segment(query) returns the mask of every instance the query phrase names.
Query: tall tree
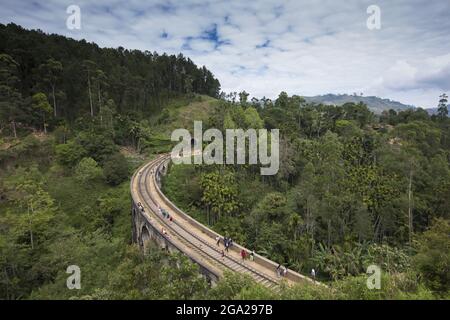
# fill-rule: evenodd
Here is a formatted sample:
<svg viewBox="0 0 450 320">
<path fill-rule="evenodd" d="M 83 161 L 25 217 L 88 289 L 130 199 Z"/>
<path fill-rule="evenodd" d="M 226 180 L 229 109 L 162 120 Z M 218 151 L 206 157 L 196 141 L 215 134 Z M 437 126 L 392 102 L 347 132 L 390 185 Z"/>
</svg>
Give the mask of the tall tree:
<svg viewBox="0 0 450 320">
<path fill-rule="evenodd" d="M 97 69 L 94 73 L 93 78 L 94 82 L 96 83 L 97 95 L 99 110 L 102 108 L 103 104 L 103 100 L 102 96 L 103 92 L 102 90 L 106 90 L 107 84 L 108 86 L 107 79 L 107 75 L 101 69 Z"/>
<path fill-rule="evenodd" d="M 19 80 L 17 73 L 18 64 L 11 56 L 4 54 L 0 54 L 0 120 L 3 122 L 9 123 L 14 137 L 17 138 L 17 122 L 24 116 L 23 107 L 23 101 L 22 96 L 17 87 Z"/>
<path fill-rule="evenodd" d="M 52 113 L 52 109 L 45 94 L 43 93 L 37 93 L 33 95 L 32 100 L 32 108 L 38 112 L 42 118 L 43 126 L 44 133 L 47 133 L 47 127 L 48 125 L 46 121 L 48 115 Z"/>
<path fill-rule="evenodd" d="M 448 96 L 444 93 L 438 98 L 440 98 L 438 106 L 438 114 L 439 118 L 444 119 L 447 117 L 448 113 L 448 104 L 447 106 L 448 100 Z"/>
<path fill-rule="evenodd" d="M 92 78 L 94 75 L 96 70 L 97 70 L 95 62 L 94 62 L 90 60 L 87 60 L 83 61 L 83 66 L 84 70 L 86 73 L 88 87 L 88 91 L 90 107 L 90 111 L 91 117 L 94 117 L 94 109 L 92 93 Z"/>
<path fill-rule="evenodd" d="M 248 94 L 245 90 L 239 93 L 239 98 L 241 106 L 243 107 L 247 106 L 247 104 L 249 93 Z"/>
<path fill-rule="evenodd" d="M 208 222 L 211 222 L 210 211 L 215 214 L 216 220 L 221 218 L 222 215 L 229 215 L 235 212 L 239 206 L 237 199 L 238 190 L 236 184 L 234 172 L 225 172 L 221 174 L 218 170 L 213 172 L 202 175 L 200 183 L 203 191 L 202 202 L 206 205 Z"/>
<path fill-rule="evenodd" d="M 53 108 L 54 116 L 57 117 L 57 107 L 56 94 L 57 96 L 56 88 L 57 84 L 60 80 L 63 69 L 62 63 L 50 57 L 45 63 L 40 65 L 39 68 L 42 74 L 44 80 L 49 86 L 51 90 L 51 94 L 53 102 Z"/>
</svg>

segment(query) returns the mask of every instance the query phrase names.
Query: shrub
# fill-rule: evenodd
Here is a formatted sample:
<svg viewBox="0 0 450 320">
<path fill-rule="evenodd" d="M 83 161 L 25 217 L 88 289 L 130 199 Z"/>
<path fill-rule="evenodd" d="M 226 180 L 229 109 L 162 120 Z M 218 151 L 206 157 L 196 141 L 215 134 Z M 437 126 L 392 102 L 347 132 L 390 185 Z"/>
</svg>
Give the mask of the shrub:
<svg viewBox="0 0 450 320">
<path fill-rule="evenodd" d="M 87 157 L 81 160 L 78 164 L 75 170 L 75 174 L 76 178 L 79 182 L 88 184 L 95 180 L 96 180 L 102 177 L 103 175 L 102 169 L 98 166 L 97 162 L 94 159 Z"/>
<path fill-rule="evenodd" d="M 74 141 L 70 141 L 66 144 L 62 144 L 55 146 L 55 150 L 58 163 L 68 168 L 73 168 L 86 154 L 86 150 L 80 145 Z"/>
<path fill-rule="evenodd" d="M 105 162 L 103 170 L 104 175 L 108 184 L 115 186 L 119 184 L 128 178 L 129 172 L 128 164 L 126 159 L 121 153 L 115 154 Z"/>
<path fill-rule="evenodd" d="M 418 252 L 414 259 L 414 265 L 419 273 L 423 276 L 424 280 L 428 287 L 441 293 L 449 292 L 450 288 L 450 240 L 449 236 L 450 232 L 450 223 L 443 219 L 436 219 L 430 229 L 426 231 L 418 238 L 417 243 Z"/>
</svg>

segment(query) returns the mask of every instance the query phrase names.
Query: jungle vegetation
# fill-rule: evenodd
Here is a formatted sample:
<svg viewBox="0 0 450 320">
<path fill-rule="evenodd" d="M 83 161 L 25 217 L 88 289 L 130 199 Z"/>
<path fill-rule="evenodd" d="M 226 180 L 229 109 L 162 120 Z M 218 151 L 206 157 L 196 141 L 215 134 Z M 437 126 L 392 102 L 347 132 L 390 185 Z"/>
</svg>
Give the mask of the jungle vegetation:
<svg viewBox="0 0 450 320">
<path fill-rule="evenodd" d="M 388 111 L 376 116 L 363 104 L 350 103 L 339 107 L 305 102 L 302 97 L 282 93 L 273 101 L 265 98 L 248 100 L 249 93 L 220 93 L 220 83 L 206 67 L 198 67 L 187 57 L 100 47 L 95 44 L 24 29 L 16 24 L 0 25 L 0 299 L 409 299 L 449 298 L 450 234 L 450 120 L 443 115 L 448 101 L 439 101 L 441 113 L 430 117 L 425 110 Z M 229 274 L 212 289 L 199 274 L 197 266 L 181 255 L 171 255 L 152 247 L 145 255 L 131 241 L 129 179 L 134 169 L 157 154 L 171 150 L 170 131 L 180 127 L 191 128 L 194 120 L 202 120 L 206 128 L 279 128 L 281 133 L 281 167 L 277 176 L 261 177 L 257 166 L 171 166 L 163 187 L 167 195 L 187 212 L 203 223 L 268 257 L 307 275 L 312 267 L 328 288 L 316 286 L 283 287 L 280 292 L 273 292 L 242 276 Z M 381 290 L 369 290 L 366 286 L 366 267 L 377 263 L 383 270 Z M 68 291 L 66 267 L 74 263 L 82 269 L 82 289 Z"/>
</svg>

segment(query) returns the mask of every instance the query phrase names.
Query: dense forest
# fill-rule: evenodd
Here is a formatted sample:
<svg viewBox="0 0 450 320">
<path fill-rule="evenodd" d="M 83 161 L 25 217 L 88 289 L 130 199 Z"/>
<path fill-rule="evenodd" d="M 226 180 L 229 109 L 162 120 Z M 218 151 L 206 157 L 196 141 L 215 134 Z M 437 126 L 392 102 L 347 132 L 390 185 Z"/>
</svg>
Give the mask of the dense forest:
<svg viewBox="0 0 450 320">
<path fill-rule="evenodd" d="M 399 111 L 390 110 L 376 116 L 363 104 L 348 103 L 340 106 L 307 103 L 302 97 L 280 93 L 277 99 L 250 99 L 247 92 L 224 94 L 218 81 L 205 67 L 199 68 L 189 58 L 146 52 L 100 48 L 94 44 L 29 30 L 11 24 L 0 29 L 0 299 L 406 299 L 448 299 L 450 294 L 450 121 L 447 117 L 447 97 L 437 97 L 440 112 L 432 117 L 423 109 Z M 203 120 L 205 128 L 280 128 L 280 170 L 276 176 L 261 176 L 255 165 L 173 165 L 163 183 L 163 190 L 175 203 L 198 220 L 261 254 L 303 273 L 316 269 L 318 278 L 329 286 L 292 286 L 274 292 L 243 276 L 229 274 L 212 289 L 198 273 L 198 267 L 183 256 L 165 253 L 153 247 L 144 256 L 131 241 L 129 177 L 136 168 L 156 155 L 171 150 L 170 132 L 175 128 L 192 128 L 193 120 Z M 366 267 L 373 264 L 383 268 L 381 290 L 369 290 L 366 286 Z M 82 273 L 82 289 L 68 291 L 66 267 L 73 264 L 80 266 Z"/>
<path fill-rule="evenodd" d="M 449 222 L 450 194 L 450 121 L 447 117 L 447 103 L 445 94 L 439 100 L 441 114 L 430 117 L 424 109 L 385 112 L 377 117 L 363 104 L 346 103 L 342 106 L 310 105 L 298 96 L 290 97 L 283 91 L 274 102 L 268 100 L 247 102 L 245 92 L 236 99 L 232 97 L 216 106 L 209 119 L 209 126 L 222 129 L 241 128 L 280 128 L 280 170 L 276 176 L 260 176 L 258 165 L 241 166 L 181 165 L 173 166 L 164 184 L 165 193 L 180 206 L 198 219 L 213 226 L 216 231 L 228 235 L 252 249 L 301 272 L 307 273 L 313 268 L 319 271 L 319 277 L 326 282 L 361 276 L 371 264 L 379 265 L 387 276 L 401 277 L 411 285 L 424 285 L 437 294 L 448 294 L 449 283 L 450 226 Z"/>
<path fill-rule="evenodd" d="M 15 104 L 9 108 L 2 107 L 2 123 L 31 124 L 42 120 L 29 117 L 33 105 L 32 96 L 44 92 L 53 110 L 43 108 L 35 112 L 47 117 L 45 121 L 48 126 L 54 125 L 63 119 L 71 122 L 80 117 L 88 114 L 93 116 L 112 108 L 120 113 L 135 113 L 146 115 L 160 111 L 163 105 L 172 97 L 184 94 L 196 93 L 217 96 L 220 90 L 220 83 L 206 67 L 199 68 L 189 59 L 180 54 L 178 56 L 137 51 L 130 51 L 120 47 L 116 49 L 100 48 L 95 44 L 69 39 L 59 35 L 47 35 L 40 31 L 28 31 L 17 25 L 0 25 L 0 51 L 2 55 L 2 79 L 6 79 L 3 88 L 5 94 L 15 97 Z"/>
</svg>

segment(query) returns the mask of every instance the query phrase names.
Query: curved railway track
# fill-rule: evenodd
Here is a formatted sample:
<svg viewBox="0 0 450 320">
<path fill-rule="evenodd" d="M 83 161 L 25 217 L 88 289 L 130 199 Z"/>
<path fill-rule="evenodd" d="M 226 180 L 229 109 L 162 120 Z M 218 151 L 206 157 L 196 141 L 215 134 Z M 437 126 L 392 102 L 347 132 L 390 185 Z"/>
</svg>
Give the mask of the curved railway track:
<svg viewBox="0 0 450 320">
<path fill-rule="evenodd" d="M 201 262 L 216 275 L 220 277 L 224 270 L 229 270 L 249 275 L 257 282 L 262 284 L 267 287 L 277 289 L 280 280 L 275 274 L 275 269 L 258 263 L 249 261 L 243 262 L 235 252 L 231 251 L 224 256 L 222 256 L 223 247 L 218 247 L 214 238 L 192 224 L 188 217 L 171 203 L 162 193 L 159 189 L 157 178 L 160 174 L 162 165 L 168 161 L 169 155 L 162 155 L 138 169 L 131 180 L 131 189 L 133 200 L 136 204 L 140 202 L 143 208 L 143 212 L 152 224 L 160 231 L 163 227 L 168 233 L 161 235 L 168 240 L 177 244 L 178 249 L 189 256 L 195 255 L 195 260 Z M 160 212 L 159 208 L 163 208 L 173 217 L 172 221 L 162 216 Z M 297 274 L 303 280 L 313 281 L 310 279 Z M 289 278 L 287 282 L 297 282 Z M 259 259 L 269 260 L 260 257 Z M 207 228 L 202 226 L 203 229 Z"/>
</svg>

